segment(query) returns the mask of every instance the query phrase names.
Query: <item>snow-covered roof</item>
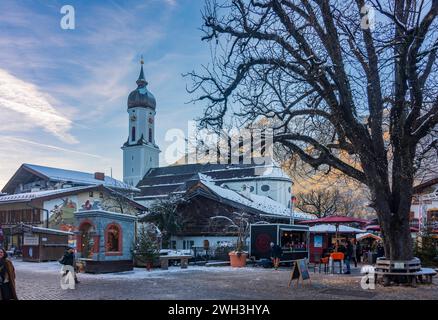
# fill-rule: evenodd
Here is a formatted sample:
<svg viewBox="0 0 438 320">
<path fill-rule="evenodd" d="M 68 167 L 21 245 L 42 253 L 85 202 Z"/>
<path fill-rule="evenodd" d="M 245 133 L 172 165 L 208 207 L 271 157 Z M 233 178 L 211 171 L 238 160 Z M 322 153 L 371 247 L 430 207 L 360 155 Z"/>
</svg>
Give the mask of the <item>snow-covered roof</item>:
<svg viewBox="0 0 438 320">
<path fill-rule="evenodd" d="M 61 189 L 41 191 L 26 193 L 8 195 L 0 196 L 0 203 L 17 202 L 29 201 L 34 199 L 51 196 L 60 195 L 65 193 L 78 192 L 89 189 L 95 186 L 83 186 L 81 187 L 76 187 Z"/>
<path fill-rule="evenodd" d="M 64 231 L 55 229 L 51 229 L 47 228 L 37 227 L 33 226 L 32 229 L 32 231 L 38 233 L 38 232 L 43 233 L 48 233 L 61 234 L 70 235 L 74 235 L 74 233 L 72 232 Z"/>
<path fill-rule="evenodd" d="M 322 224 L 320 225 L 316 225 L 309 228 L 309 231 L 313 233 L 336 233 L 336 229 L 335 225 L 327 224 Z M 365 232 L 363 230 L 347 226 L 341 225 L 340 224 L 338 231 L 340 233 L 361 233 Z"/>
<path fill-rule="evenodd" d="M 94 173 L 90 173 L 71 170 L 62 169 L 37 165 L 31 164 L 24 164 L 23 166 L 28 168 L 41 174 L 47 177 L 51 180 L 57 181 L 70 182 L 87 185 L 98 185 L 102 184 L 106 187 L 110 187 L 120 189 L 124 189 L 128 190 L 139 191 L 139 190 L 123 182 L 108 176 L 105 176 L 103 181 L 95 178 Z"/>
<path fill-rule="evenodd" d="M 226 199 L 252 208 L 263 212 L 270 215 L 286 216 L 289 217 L 291 216 L 291 210 L 282 204 L 269 198 L 269 197 L 257 195 L 249 192 L 245 193 L 240 193 L 233 190 L 221 187 L 217 185 L 213 182 L 212 178 L 203 174 L 199 174 L 199 178 L 203 185 L 204 185 L 214 193 L 219 196 Z M 305 213 L 295 212 L 295 218 L 300 219 L 307 220 L 316 218 L 312 215 L 306 214 Z"/>
</svg>

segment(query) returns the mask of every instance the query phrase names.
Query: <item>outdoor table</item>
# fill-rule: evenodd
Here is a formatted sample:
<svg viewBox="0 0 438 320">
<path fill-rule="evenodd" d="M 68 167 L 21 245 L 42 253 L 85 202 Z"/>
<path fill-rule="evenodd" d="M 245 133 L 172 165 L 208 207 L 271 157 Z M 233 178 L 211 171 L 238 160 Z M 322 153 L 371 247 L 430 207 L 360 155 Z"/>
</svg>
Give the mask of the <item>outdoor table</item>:
<svg viewBox="0 0 438 320">
<path fill-rule="evenodd" d="M 163 270 L 168 270 L 169 262 L 169 260 L 180 260 L 181 262 L 181 269 L 186 269 L 188 266 L 188 260 L 193 257 L 190 255 L 167 255 L 163 256 L 160 256 L 160 262 L 162 271 Z"/>
</svg>

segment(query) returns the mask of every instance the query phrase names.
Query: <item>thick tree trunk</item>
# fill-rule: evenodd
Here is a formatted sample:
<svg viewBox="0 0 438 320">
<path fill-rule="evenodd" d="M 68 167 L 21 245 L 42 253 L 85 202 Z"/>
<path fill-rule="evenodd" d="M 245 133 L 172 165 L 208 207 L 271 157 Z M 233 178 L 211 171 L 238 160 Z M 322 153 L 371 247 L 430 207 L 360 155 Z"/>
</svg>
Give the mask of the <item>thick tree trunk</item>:
<svg viewBox="0 0 438 320">
<path fill-rule="evenodd" d="M 397 198 L 401 197 L 403 200 L 395 205 L 389 199 L 393 197 L 385 197 L 382 192 L 376 198 L 375 206 L 382 231 L 386 258 L 390 258 L 392 260 L 409 260 L 413 258 L 413 245 L 410 230 L 409 220 L 410 204 L 410 197 L 406 194 L 410 194 L 409 190 L 405 190 L 408 192 L 402 192 Z M 398 211 L 395 211 L 390 209 L 398 206 Z M 413 188 L 406 185 L 406 188 L 411 190 Z"/>
</svg>

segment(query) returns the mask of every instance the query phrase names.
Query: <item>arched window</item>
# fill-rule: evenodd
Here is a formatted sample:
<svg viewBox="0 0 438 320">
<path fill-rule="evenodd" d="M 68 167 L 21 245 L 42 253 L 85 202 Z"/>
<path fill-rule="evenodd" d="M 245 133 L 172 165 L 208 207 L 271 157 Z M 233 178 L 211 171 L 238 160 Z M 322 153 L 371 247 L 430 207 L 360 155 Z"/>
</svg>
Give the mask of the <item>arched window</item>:
<svg viewBox="0 0 438 320">
<path fill-rule="evenodd" d="M 122 252 L 122 235 L 120 226 L 117 224 L 111 224 L 107 226 L 105 234 L 106 254 L 113 255 L 120 255 Z"/>
<path fill-rule="evenodd" d="M 270 189 L 269 185 L 262 185 L 261 190 L 264 192 L 268 192 Z"/>
<path fill-rule="evenodd" d="M 96 246 L 96 240 L 94 235 L 95 231 L 94 225 L 89 221 L 85 221 L 80 224 L 79 229 L 78 245 L 77 248 L 80 253 L 82 258 L 88 258 L 92 256 L 93 252 L 97 252 L 99 250 Z"/>
<path fill-rule="evenodd" d="M 152 128 L 149 128 L 149 142 L 152 143 L 153 142 L 152 137 Z"/>
<path fill-rule="evenodd" d="M 136 141 L 136 129 L 134 125 L 132 128 L 131 137 L 131 141 L 134 142 Z"/>
</svg>

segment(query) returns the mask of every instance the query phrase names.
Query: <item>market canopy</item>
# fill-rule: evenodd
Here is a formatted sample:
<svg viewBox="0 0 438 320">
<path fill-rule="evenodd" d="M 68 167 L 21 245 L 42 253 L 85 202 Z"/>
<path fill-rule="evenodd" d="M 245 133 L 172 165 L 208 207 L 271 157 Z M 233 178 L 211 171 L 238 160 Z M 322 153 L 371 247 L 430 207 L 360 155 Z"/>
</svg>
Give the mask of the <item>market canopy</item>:
<svg viewBox="0 0 438 320">
<path fill-rule="evenodd" d="M 340 225 L 340 224 L 357 223 L 364 224 L 368 223 L 368 220 L 353 217 L 341 216 L 328 216 L 328 217 L 298 222 L 301 224 L 309 224 L 313 225 L 322 224 L 331 224 Z"/>
<path fill-rule="evenodd" d="M 378 241 L 382 241 L 382 238 L 374 234 L 370 233 L 361 233 L 356 235 L 356 240 L 359 241 L 369 238 L 370 238 L 374 239 Z"/>
<path fill-rule="evenodd" d="M 374 231 L 379 232 L 381 231 L 381 227 L 378 225 L 370 225 L 366 227 L 366 230 L 369 231 Z M 410 231 L 413 232 L 419 232 L 419 229 L 414 227 L 410 227 Z"/>
<path fill-rule="evenodd" d="M 318 225 L 310 227 L 309 230 L 312 233 L 336 233 L 337 229 L 335 225 L 325 224 L 320 224 L 322 225 Z M 363 233 L 364 231 L 360 229 L 342 225 L 338 227 L 338 233 L 344 234 L 348 233 L 350 234 Z"/>
</svg>

